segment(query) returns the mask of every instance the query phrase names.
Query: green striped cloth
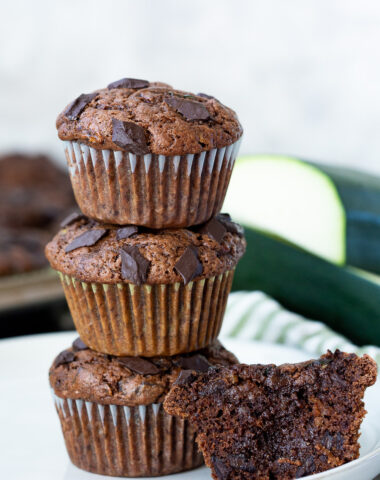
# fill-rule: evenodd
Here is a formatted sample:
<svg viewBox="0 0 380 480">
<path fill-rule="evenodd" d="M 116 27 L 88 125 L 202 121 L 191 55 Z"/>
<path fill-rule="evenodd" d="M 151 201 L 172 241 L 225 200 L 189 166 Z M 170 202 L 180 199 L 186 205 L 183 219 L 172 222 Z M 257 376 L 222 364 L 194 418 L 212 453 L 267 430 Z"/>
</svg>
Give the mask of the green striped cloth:
<svg viewBox="0 0 380 480">
<path fill-rule="evenodd" d="M 354 352 L 360 355 L 367 353 L 380 364 L 380 348 L 373 346 L 358 347 L 341 335 L 335 332 L 321 322 L 312 321 L 285 309 L 277 302 L 262 292 L 257 291 L 253 292 L 236 292 L 231 294 L 228 301 L 225 318 L 220 336 L 225 336 L 247 340 L 260 340 L 295 347 L 307 352 L 312 356 L 319 356 L 329 349 L 333 351 L 337 349 L 348 352 Z"/>
</svg>

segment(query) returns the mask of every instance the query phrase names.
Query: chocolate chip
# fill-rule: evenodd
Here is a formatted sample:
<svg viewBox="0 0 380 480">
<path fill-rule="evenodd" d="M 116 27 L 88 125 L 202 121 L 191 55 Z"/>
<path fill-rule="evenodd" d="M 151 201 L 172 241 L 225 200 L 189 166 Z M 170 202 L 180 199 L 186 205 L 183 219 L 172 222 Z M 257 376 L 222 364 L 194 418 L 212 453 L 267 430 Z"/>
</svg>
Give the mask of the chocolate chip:
<svg viewBox="0 0 380 480">
<path fill-rule="evenodd" d="M 228 232 L 242 236 L 244 235 L 244 228 L 240 225 L 232 221 L 230 215 L 226 213 L 219 213 L 215 218 L 224 225 Z"/>
<path fill-rule="evenodd" d="M 73 101 L 66 109 L 63 113 L 68 119 L 73 120 L 77 119 L 82 112 L 85 108 L 98 94 L 95 92 L 88 94 L 82 94 Z"/>
<path fill-rule="evenodd" d="M 140 254 L 138 247 L 134 246 L 126 246 L 121 249 L 120 252 L 122 266 L 121 267 L 121 273 L 123 278 L 133 283 L 133 284 L 140 285 L 146 281 L 147 277 L 148 270 L 150 265 L 150 261 Z"/>
<path fill-rule="evenodd" d="M 222 222 L 219 221 L 218 218 L 213 218 L 207 222 L 202 226 L 200 227 L 199 232 L 199 233 L 206 234 L 217 242 L 220 243 L 222 240 L 224 236 L 227 231 L 227 229 Z"/>
<path fill-rule="evenodd" d="M 198 93 L 197 96 L 207 99 L 214 99 L 216 98 L 212 96 L 204 93 Z"/>
<path fill-rule="evenodd" d="M 108 231 L 107 229 L 94 229 L 86 232 L 82 234 L 77 237 L 65 248 L 65 252 L 68 253 L 78 248 L 86 246 L 87 247 L 95 245 Z"/>
<path fill-rule="evenodd" d="M 123 78 L 121 79 L 113 82 L 108 85 L 107 88 L 110 89 L 122 88 L 139 89 L 149 87 L 149 82 L 146 80 L 130 78 Z"/>
<path fill-rule="evenodd" d="M 72 347 L 74 352 L 90 349 L 89 348 L 79 337 L 74 341 L 73 340 Z"/>
<path fill-rule="evenodd" d="M 213 455 L 211 458 L 212 465 L 214 469 L 216 475 L 219 480 L 229 480 L 230 478 L 231 471 L 230 467 L 225 464 L 223 460 Z"/>
<path fill-rule="evenodd" d="M 128 238 L 133 235 L 133 234 L 138 233 L 138 227 L 133 225 L 131 225 L 129 226 L 123 227 L 118 229 L 116 235 L 116 239 L 119 240 L 125 239 Z"/>
<path fill-rule="evenodd" d="M 196 378 L 193 373 L 192 370 L 182 370 L 173 384 L 178 386 L 185 385 L 189 384 Z"/>
<path fill-rule="evenodd" d="M 76 221 L 87 217 L 80 212 L 78 211 L 76 212 L 74 212 L 67 216 L 60 224 L 61 227 L 63 228 L 70 225 Z"/>
<path fill-rule="evenodd" d="M 54 362 L 54 367 L 59 367 L 57 366 L 68 364 L 72 362 L 75 358 L 75 356 L 73 352 L 66 350 L 62 352 L 56 357 L 56 358 Z"/>
<path fill-rule="evenodd" d="M 152 362 L 146 359 L 139 357 L 116 357 L 116 360 L 124 366 L 125 366 L 134 372 L 143 375 L 153 375 L 158 373 L 161 371 Z"/>
<path fill-rule="evenodd" d="M 127 151 L 137 155 L 143 155 L 149 153 L 145 129 L 137 124 L 132 122 L 126 122 L 113 118 L 112 121 L 112 141 L 117 145 Z"/>
<path fill-rule="evenodd" d="M 247 460 L 242 454 L 234 455 L 230 454 L 227 456 L 230 466 L 231 466 L 236 469 L 245 471 L 246 472 L 251 473 L 255 473 L 257 469 L 256 468 L 252 461 L 253 460 Z"/>
<path fill-rule="evenodd" d="M 179 275 L 183 278 L 185 285 L 193 279 L 198 276 L 202 274 L 203 270 L 202 264 L 199 261 L 196 249 L 193 247 L 187 247 L 186 249 L 175 265 L 174 268 Z"/>
<path fill-rule="evenodd" d="M 179 113 L 184 116 L 186 120 L 207 120 L 210 118 L 210 114 L 208 110 L 204 104 L 200 102 L 192 100 L 183 99 L 175 97 L 171 97 L 166 99 L 165 101 L 169 106 L 173 108 Z"/>
<path fill-rule="evenodd" d="M 202 354 L 196 354 L 191 356 L 179 358 L 176 363 L 184 370 L 190 370 L 198 372 L 206 372 L 210 366 L 210 364 L 207 359 Z"/>
</svg>

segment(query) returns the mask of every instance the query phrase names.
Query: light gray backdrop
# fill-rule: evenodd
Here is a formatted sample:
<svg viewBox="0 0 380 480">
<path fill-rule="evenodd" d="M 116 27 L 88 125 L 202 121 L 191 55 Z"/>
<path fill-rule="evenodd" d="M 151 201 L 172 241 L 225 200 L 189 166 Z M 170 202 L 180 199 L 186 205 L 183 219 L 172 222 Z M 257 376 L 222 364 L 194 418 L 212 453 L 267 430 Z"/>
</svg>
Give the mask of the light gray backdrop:
<svg viewBox="0 0 380 480">
<path fill-rule="evenodd" d="M 45 149 L 61 155 L 55 132 L 55 116 L 74 97 L 124 76 L 161 80 L 180 88 L 211 93 L 238 112 L 245 129 L 243 152 L 283 152 L 297 154 L 328 162 L 351 165 L 380 173 L 379 153 L 380 149 L 380 2 L 371 0 L 55 0 L 14 0 L 0 2 L 0 149 Z"/>
</svg>

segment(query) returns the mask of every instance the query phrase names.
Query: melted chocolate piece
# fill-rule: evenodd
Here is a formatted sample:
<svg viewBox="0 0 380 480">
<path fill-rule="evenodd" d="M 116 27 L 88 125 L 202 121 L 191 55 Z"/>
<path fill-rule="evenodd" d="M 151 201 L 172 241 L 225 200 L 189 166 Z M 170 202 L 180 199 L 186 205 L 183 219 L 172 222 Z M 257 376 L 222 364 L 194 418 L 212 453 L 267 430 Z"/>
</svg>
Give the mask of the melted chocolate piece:
<svg viewBox="0 0 380 480">
<path fill-rule="evenodd" d="M 183 278 L 185 286 L 193 279 L 198 276 L 202 274 L 203 268 L 198 258 L 197 251 L 194 247 L 187 247 L 186 249 L 180 258 L 176 263 L 174 267 L 175 271 Z"/>
<path fill-rule="evenodd" d="M 229 467 L 219 458 L 215 456 L 212 456 L 211 460 L 216 474 L 219 480 L 229 480 L 231 471 L 230 467 Z"/>
<path fill-rule="evenodd" d="M 80 235 L 73 240 L 65 249 L 65 253 L 68 253 L 78 248 L 83 247 L 87 247 L 95 245 L 108 231 L 107 229 L 94 229 L 86 232 Z"/>
<path fill-rule="evenodd" d="M 138 227 L 133 225 L 131 225 L 129 226 L 123 227 L 118 229 L 116 233 L 116 239 L 119 240 L 120 240 L 128 238 L 133 235 L 133 234 L 138 233 Z"/>
<path fill-rule="evenodd" d="M 90 349 L 89 348 L 79 337 L 72 343 L 72 348 L 74 352 Z"/>
<path fill-rule="evenodd" d="M 133 122 L 126 122 L 113 118 L 112 121 L 112 141 L 117 145 L 126 151 L 138 155 L 143 155 L 149 153 L 146 135 L 146 131 L 144 128 Z"/>
<path fill-rule="evenodd" d="M 76 221 L 82 219 L 87 218 L 81 212 L 77 211 L 76 211 L 67 216 L 60 224 L 61 227 L 63 228 L 70 225 Z"/>
<path fill-rule="evenodd" d="M 77 119 L 83 111 L 88 104 L 99 94 L 95 92 L 88 94 L 82 94 L 73 101 L 67 108 L 63 113 L 68 119 L 73 120 Z"/>
<path fill-rule="evenodd" d="M 199 230 L 200 233 L 208 235 L 210 237 L 219 243 L 221 242 L 224 236 L 227 231 L 227 229 L 223 223 L 219 221 L 219 219 L 214 217 L 203 225 Z"/>
<path fill-rule="evenodd" d="M 182 370 L 178 376 L 174 383 L 174 385 L 183 385 L 191 383 L 195 378 L 195 377 L 192 371 L 190 370 Z"/>
<path fill-rule="evenodd" d="M 140 285 L 146 281 L 147 277 L 148 270 L 150 265 L 150 261 L 145 258 L 139 251 L 138 247 L 134 246 L 125 246 L 120 251 L 122 265 L 121 270 L 122 277 L 127 280 L 136 285 Z"/>
<path fill-rule="evenodd" d="M 179 366 L 185 370 L 200 372 L 206 372 L 210 366 L 210 364 L 207 359 L 202 354 L 196 354 L 188 357 L 183 357 L 179 358 L 177 362 L 178 366 Z"/>
<path fill-rule="evenodd" d="M 128 368 L 132 371 L 138 374 L 145 375 L 152 375 L 156 374 L 160 372 L 159 368 L 150 361 L 146 359 L 139 357 L 115 357 L 117 361 Z"/>
<path fill-rule="evenodd" d="M 197 96 L 207 99 L 214 99 L 216 98 L 212 96 L 204 93 L 197 93 Z"/>
<path fill-rule="evenodd" d="M 140 89 L 144 88 L 149 87 L 149 82 L 146 80 L 130 78 L 122 78 L 122 79 L 115 81 L 111 83 L 107 86 L 108 89 L 125 88 L 136 89 Z"/>
<path fill-rule="evenodd" d="M 173 108 L 179 113 L 184 116 L 185 119 L 190 121 L 195 120 L 206 120 L 210 119 L 210 114 L 208 110 L 204 104 L 200 102 L 192 100 L 178 98 L 176 97 L 172 97 L 165 100 L 168 105 Z"/>
<path fill-rule="evenodd" d="M 233 233 L 231 234 L 236 234 L 242 237 L 244 234 L 244 228 L 240 225 L 232 221 L 230 215 L 226 213 L 221 213 L 215 216 L 215 218 L 224 225 L 228 232 Z"/>
<path fill-rule="evenodd" d="M 71 363 L 75 358 L 75 357 L 74 353 L 66 350 L 59 354 L 55 360 L 54 365 L 56 367 L 67 364 Z"/>
</svg>

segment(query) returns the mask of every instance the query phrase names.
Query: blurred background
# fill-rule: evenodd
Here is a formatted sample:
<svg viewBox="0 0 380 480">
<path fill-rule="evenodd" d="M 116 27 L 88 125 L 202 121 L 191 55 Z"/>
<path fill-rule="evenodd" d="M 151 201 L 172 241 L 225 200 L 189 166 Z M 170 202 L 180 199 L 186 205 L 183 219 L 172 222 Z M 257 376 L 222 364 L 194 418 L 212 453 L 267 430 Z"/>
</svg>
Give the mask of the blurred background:
<svg viewBox="0 0 380 480">
<path fill-rule="evenodd" d="M 19 152 L 50 155 L 54 163 L 64 165 L 64 160 L 56 134 L 55 118 L 66 104 L 83 92 L 89 92 L 123 76 L 165 81 L 180 89 L 211 94 L 236 110 L 245 129 L 241 153 L 273 152 L 294 154 L 320 162 L 353 167 L 379 174 L 380 128 L 380 4 L 371 0 L 287 0 L 195 0 L 189 1 L 167 0 L 69 0 L 52 2 L 47 0 L 14 0 L 0 4 L 0 154 Z M 53 288 L 49 277 L 43 277 L 42 284 L 51 288 L 42 308 L 34 292 L 28 293 L 32 307 L 22 325 L 11 320 L 17 314 L 14 305 L 25 300 L 24 283 L 20 286 L 12 275 L 21 272 L 5 270 L 7 281 L 2 293 L 13 301 L 3 305 L 0 336 L 72 327 L 60 299 L 60 291 Z M 52 233 L 59 219 L 71 208 L 71 199 L 62 207 L 43 215 L 44 220 L 27 228 Z M 8 216 L 0 210 L 0 232 L 8 250 L 14 245 L 15 226 L 6 224 Z M 17 205 L 28 203 L 29 197 L 18 194 L 12 200 L 15 207 L 13 217 L 18 216 Z M 32 174 L 29 186 L 23 179 L 24 188 L 36 189 Z M 54 174 L 58 190 L 64 181 Z"/>
</svg>

